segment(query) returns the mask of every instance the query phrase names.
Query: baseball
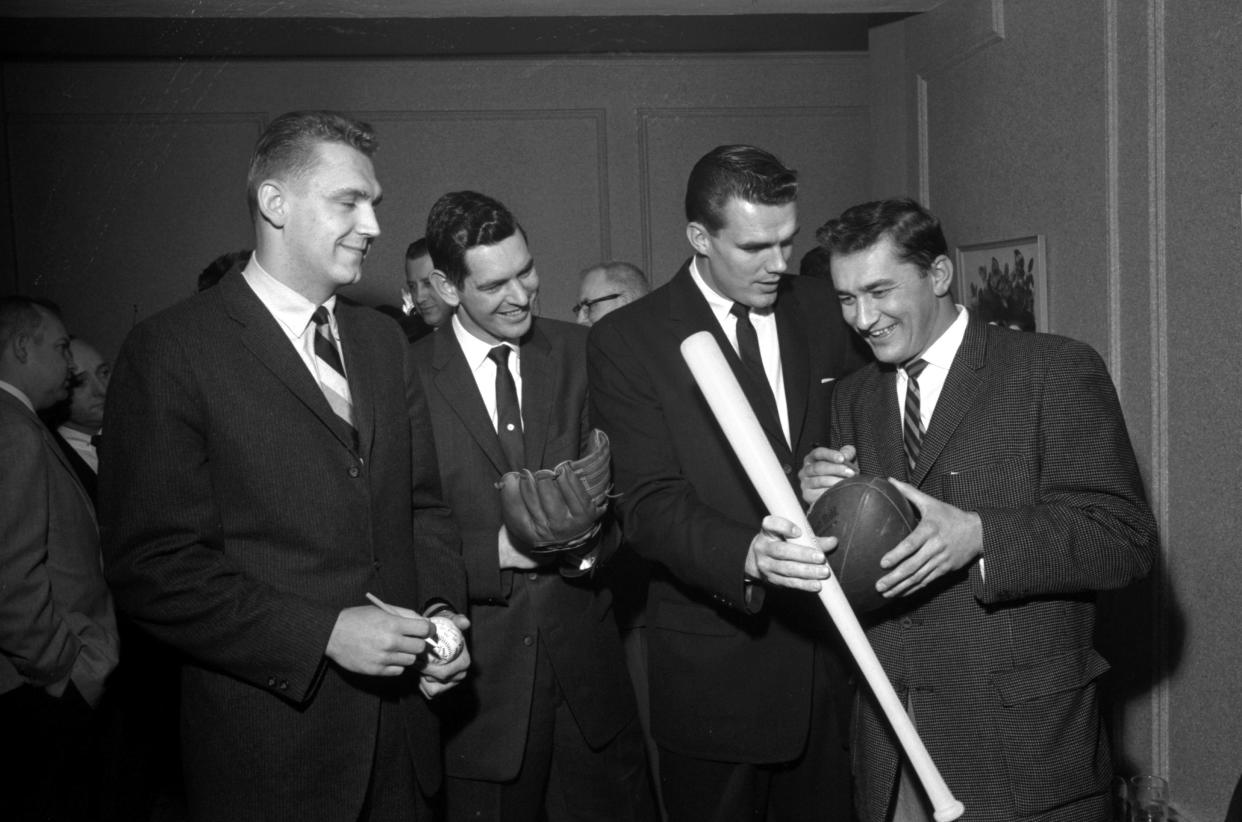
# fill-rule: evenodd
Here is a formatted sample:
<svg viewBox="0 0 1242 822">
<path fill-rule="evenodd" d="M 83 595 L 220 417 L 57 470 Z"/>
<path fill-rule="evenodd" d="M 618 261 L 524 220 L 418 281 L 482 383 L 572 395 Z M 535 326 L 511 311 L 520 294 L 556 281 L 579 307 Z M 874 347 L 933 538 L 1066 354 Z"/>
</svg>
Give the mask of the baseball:
<svg viewBox="0 0 1242 822">
<path fill-rule="evenodd" d="M 426 638 L 431 664 L 446 664 L 459 657 L 464 645 L 464 638 L 461 632 L 448 616 L 433 616 L 430 620 L 436 628 L 436 636 Z"/>
</svg>

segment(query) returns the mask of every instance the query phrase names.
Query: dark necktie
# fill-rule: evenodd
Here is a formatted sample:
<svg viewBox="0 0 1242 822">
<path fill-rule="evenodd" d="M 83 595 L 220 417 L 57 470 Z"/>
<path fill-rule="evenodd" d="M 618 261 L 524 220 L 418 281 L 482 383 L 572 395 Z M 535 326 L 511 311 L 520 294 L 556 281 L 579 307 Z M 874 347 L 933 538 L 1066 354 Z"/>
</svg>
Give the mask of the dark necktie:
<svg viewBox="0 0 1242 822">
<path fill-rule="evenodd" d="M 495 389 L 497 416 L 497 435 L 503 452 L 508 463 L 507 470 L 518 470 L 525 467 L 523 432 L 519 401 L 514 380 L 508 366 L 511 348 L 505 345 L 493 347 L 487 355 L 496 365 Z"/>
<path fill-rule="evenodd" d="M 916 359 L 903 366 L 907 376 L 907 387 L 904 405 L 903 424 L 903 440 L 910 472 L 912 473 L 919 457 L 924 430 L 921 419 L 921 399 L 918 378 L 927 365 L 926 361 Z"/>
<path fill-rule="evenodd" d="M 312 315 L 312 319 L 316 326 L 314 349 L 318 362 L 317 375 L 322 392 L 335 413 L 353 428 L 354 423 L 352 408 L 352 401 L 341 358 L 335 342 L 332 336 L 328 312 L 323 306 L 318 306 Z"/>
<path fill-rule="evenodd" d="M 90 437 L 90 442 L 91 446 L 97 449 L 102 448 L 102 435 L 101 433 L 92 435 Z"/>
<path fill-rule="evenodd" d="M 750 308 L 736 301 L 729 312 L 736 318 L 736 333 L 740 358 L 750 376 L 753 390 L 745 392 L 751 397 L 753 405 L 755 398 L 779 420 L 779 414 L 762 359 L 756 332 L 750 318 Z"/>
</svg>

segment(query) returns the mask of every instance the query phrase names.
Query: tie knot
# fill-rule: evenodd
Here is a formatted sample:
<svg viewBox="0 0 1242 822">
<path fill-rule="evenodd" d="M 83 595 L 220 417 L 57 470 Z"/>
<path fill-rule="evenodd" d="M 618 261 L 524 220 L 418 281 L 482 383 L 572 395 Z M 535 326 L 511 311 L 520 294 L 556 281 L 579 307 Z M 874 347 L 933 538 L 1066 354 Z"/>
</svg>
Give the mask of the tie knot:
<svg viewBox="0 0 1242 822">
<path fill-rule="evenodd" d="M 498 368 L 507 368 L 507 364 L 510 353 L 510 347 L 502 344 L 489 350 L 488 357 L 496 364 Z"/>
<path fill-rule="evenodd" d="M 312 319 L 317 327 L 321 327 L 329 323 L 329 315 L 327 309 L 321 305 L 315 309 L 312 315 Z"/>
<path fill-rule="evenodd" d="M 908 379 L 917 381 L 919 377 L 928 364 L 927 362 L 921 359 L 916 359 L 907 363 L 904 367 Z"/>
<path fill-rule="evenodd" d="M 747 306 L 738 302 L 734 302 L 729 312 L 740 321 L 748 321 L 749 319 L 750 308 Z"/>
</svg>

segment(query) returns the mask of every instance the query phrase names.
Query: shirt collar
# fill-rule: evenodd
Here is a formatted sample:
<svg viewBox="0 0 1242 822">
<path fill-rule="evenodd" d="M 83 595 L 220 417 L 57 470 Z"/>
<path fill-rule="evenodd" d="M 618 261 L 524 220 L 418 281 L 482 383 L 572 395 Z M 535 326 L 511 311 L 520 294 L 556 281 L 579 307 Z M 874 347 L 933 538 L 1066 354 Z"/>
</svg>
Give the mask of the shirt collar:
<svg viewBox="0 0 1242 822">
<path fill-rule="evenodd" d="M 703 295 L 716 318 L 723 325 L 729 316 L 735 302 L 719 294 L 708 285 L 697 268 L 697 255 L 691 259 L 689 271 L 693 281 Z M 751 309 L 751 314 L 761 316 L 770 314 L 773 309 Z"/>
<path fill-rule="evenodd" d="M 311 317 L 318 306 L 305 297 L 274 278 L 261 266 L 257 259 L 257 255 L 253 255 L 243 271 L 242 276 L 250 287 L 291 337 L 300 339 L 311 325 Z M 336 296 L 334 295 L 322 304 L 333 318 Z"/>
<path fill-rule="evenodd" d="M 76 429 L 63 425 L 58 427 L 57 431 L 66 441 L 71 442 L 76 441 L 80 443 L 90 444 L 92 439 L 92 435 L 84 433 Z"/>
<path fill-rule="evenodd" d="M 919 357 L 930 365 L 948 371 L 963 340 L 968 322 L 968 311 L 963 305 L 956 305 L 957 316 L 951 324 L 931 346 Z"/>
<path fill-rule="evenodd" d="M 0 380 L 0 390 L 3 390 L 11 394 L 33 413 L 36 413 L 31 400 L 27 396 L 23 391 L 10 383 Z"/>
<path fill-rule="evenodd" d="M 451 321 L 452 328 L 461 348 L 471 372 L 477 371 L 488 359 L 489 352 L 498 344 L 507 345 L 514 353 L 510 359 L 518 365 L 518 373 L 520 373 L 520 359 L 521 351 L 519 346 L 511 342 L 505 341 L 501 343 L 489 343 L 480 339 L 468 331 L 461 322 L 458 312 L 453 312 Z"/>
</svg>

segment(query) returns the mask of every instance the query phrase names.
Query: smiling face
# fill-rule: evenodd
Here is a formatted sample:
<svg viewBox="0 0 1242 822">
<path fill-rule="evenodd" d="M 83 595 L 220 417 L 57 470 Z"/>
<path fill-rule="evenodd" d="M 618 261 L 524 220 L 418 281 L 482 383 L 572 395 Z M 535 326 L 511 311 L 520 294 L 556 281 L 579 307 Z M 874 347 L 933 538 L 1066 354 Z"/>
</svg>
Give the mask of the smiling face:
<svg viewBox="0 0 1242 822">
<path fill-rule="evenodd" d="M 91 346 L 81 340 L 74 339 L 70 344 L 74 365 L 74 379 L 70 399 L 69 419 L 67 424 L 85 433 L 99 433 L 103 424 L 105 399 L 112 366 Z"/>
<path fill-rule="evenodd" d="M 408 293 L 417 313 L 429 327 L 438 328 L 448 321 L 452 313 L 452 307 L 444 302 L 434 284 L 432 276 L 434 269 L 430 256 L 425 254 L 419 257 L 405 260 L 405 270 Z"/>
<path fill-rule="evenodd" d="M 266 182 L 260 186 L 259 199 L 265 218 L 280 230 L 275 260 L 260 260 L 272 275 L 319 305 L 340 287 L 361 279 L 362 264 L 372 241 L 381 234 L 375 210 L 382 193 L 370 157 L 343 143 L 323 142 L 316 147 L 316 162 L 309 170 L 288 180 Z"/>
<path fill-rule="evenodd" d="M 868 248 L 852 254 L 832 254 L 831 273 L 846 322 L 854 328 L 871 347 L 877 359 L 884 363 L 902 364 L 920 355 L 947 330 L 957 316 L 949 292 L 953 271 L 951 262 L 943 255 L 936 258 L 928 271 L 922 272 L 916 264 L 899 260 L 891 239 L 885 236 Z"/>
<path fill-rule="evenodd" d="M 687 225 L 687 236 L 697 255 L 700 273 L 709 287 L 722 296 L 751 308 L 764 309 L 775 303 L 781 278 L 786 272 L 794 237 L 798 231 L 796 202 L 779 205 L 764 205 L 734 198 L 729 200 L 722 211 L 723 226 L 714 234 L 698 221 Z"/>
<path fill-rule="evenodd" d="M 435 275 L 436 285 L 445 302 L 456 307 L 461 324 L 475 337 L 488 343 L 517 342 L 531 327 L 531 305 L 539 290 L 539 278 L 522 232 L 518 232 L 496 244 L 471 247 L 465 252 L 464 261 L 468 272 L 460 288 L 453 286 L 440 272 Z"/>
</svg>

